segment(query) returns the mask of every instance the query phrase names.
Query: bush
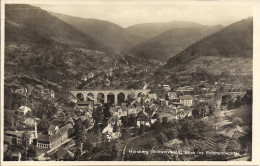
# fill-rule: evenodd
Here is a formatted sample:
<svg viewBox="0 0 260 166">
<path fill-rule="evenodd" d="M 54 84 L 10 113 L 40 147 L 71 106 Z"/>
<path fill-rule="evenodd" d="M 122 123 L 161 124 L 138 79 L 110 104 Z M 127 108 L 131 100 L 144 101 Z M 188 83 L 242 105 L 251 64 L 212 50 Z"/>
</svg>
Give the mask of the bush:
<svg viewBox="0 0 260 166">
<path fill-rule="evenodd" d="M 158 137 L 157 136 L 158 143 L 163 144 L 166 142 L 167 142 L 167 137 L 164 135 L 166 134 L 160 133 Z"/>
<path fill-rule="evenodd" d="M 234 124 L 239 125 L 243 124 L 243 122 L 241 118 L 237 117 L 236 117 L 232 120 Z"/>
<path fill-rule="evenodd" d="M 175 139 L 176 137 L 177 139 L 178 133 L 177 129 L 172 129 L 168 131 L 165 133 L 165 134 L 168 140 Z"/>
</svg>

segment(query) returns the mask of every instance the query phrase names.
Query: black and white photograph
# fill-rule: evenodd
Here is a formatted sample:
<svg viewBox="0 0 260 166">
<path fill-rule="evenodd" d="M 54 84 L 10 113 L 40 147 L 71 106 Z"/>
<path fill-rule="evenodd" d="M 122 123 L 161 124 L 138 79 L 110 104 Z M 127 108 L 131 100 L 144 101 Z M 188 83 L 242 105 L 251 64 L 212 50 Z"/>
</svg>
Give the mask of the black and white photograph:
<svg viewBox="0 0 260 166">
<path fill-rule="evenodd" d="M 237 162 L 249 164 L 258 161 L 259 142 L 259 106 L 255 97 L 257 82 L 255 63 L 259 63 L 258 45 L 259 41 L 259 1 L 157 1 L 133 0 L 113 1 L 81 1 L 72 3 L 60 1 L 6 1 L 1 3 L 1 111 L 1 161 L 2 165 L 25 164 L 29 162 L 33 165 L 56 163 L 85 164 L 89 163 L 111 161 L 131 164 L 137 161 L 145 163 L 170 161 L 168 164 L 181 164 L 223 161 L 227 164 Z"/>
</svg>

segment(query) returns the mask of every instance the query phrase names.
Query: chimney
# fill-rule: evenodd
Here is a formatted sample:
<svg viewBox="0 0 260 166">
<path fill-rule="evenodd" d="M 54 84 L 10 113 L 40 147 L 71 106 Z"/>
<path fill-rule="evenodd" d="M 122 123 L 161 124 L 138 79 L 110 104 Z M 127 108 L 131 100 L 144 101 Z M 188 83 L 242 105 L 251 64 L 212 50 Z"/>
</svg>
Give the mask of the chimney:
<svg viewBox="0 0 260 166">
<path fill-rule="evenodd" d="M 37 121 L 35 119 L 35 139 L 39 138 L 38 137 L 37 132 Z"/>
</svg>

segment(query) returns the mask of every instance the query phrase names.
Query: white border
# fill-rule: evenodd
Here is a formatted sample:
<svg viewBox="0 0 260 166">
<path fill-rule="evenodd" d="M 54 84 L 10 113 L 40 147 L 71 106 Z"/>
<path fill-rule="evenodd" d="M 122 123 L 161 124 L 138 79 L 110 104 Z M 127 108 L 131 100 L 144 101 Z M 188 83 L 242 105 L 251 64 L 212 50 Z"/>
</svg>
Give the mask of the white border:
<svg viewBox="0 0 260 166">
<path fill-rule="evenodd" d="M 259 113 L 260 103 L 258 102 L 259 98 L 260 91 L 259 84 L 259 66 L 260 62 L 259 51 L 259 19 L 260 21 L 259 12 L 259 1 L 257 0 L 244 1 L 240 0 L 218 1 L 174 1 L 164 0 L 160 1 L 152 0 L 149 1 L 145 0 L 120 0 L 84 0 L 86 1 L 80 0 L 73 1 L 65 0 L 58 0 L 54 1 L 48 0 L 43 1 L 37 0 L 2 0 L 1 3 L 1 111 L 1 165 L 8 165 L 12 166 L 17 165 L 59 165 L 258 165 L 259 163 Z M 4 83 L 4 28 L 5 30 L 4 19 L 5 10 L 4 6 L 6 3 L 33 4 L 102 4 L 106 3 L 113 4 L 124 4 L 126 5 L 135 3 L 136 4 L 168 4 L 183 5 L 187 4 L 198 5 L 236 5 L 246 6 L 244 5 L 252 6 L 254 12 L 253 16 L 254 20 L 254 35 L 253 42 L 254 40 L 253 61 L 253 123 L 252 134 L 253 132 L 252 161 L 144 161 L 130 161 L 68 161 L 64 162 L 56 161 L 23 161 L 19 162 L 15 161 L 3 161 L 3 117 L 4 107 L 3 105 L 4 101 L 3 97 Z M 240 12 L 238 11 L 229 11 L 232 12 Z"/>
</svg>

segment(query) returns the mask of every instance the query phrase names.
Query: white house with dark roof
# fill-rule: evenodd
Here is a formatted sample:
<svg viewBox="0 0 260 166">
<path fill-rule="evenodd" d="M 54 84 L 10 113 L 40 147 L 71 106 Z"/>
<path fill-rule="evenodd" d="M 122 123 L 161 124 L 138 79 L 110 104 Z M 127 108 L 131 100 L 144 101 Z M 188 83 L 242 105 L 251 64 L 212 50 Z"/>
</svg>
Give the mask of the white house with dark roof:
<svg viewBox="0 0 260 166">
<path fill-rule="evenodd" d="M 150 126 L 150 120 L 148 116 L 146 115 L 148 114 L 146 114 L 142 111 L 138 113 L 137 116 L 137 126 L 140 127 L 141 125 Z"/>
<path fill-rule="evenodd" d="M 185 106 L 192 106 L 193 104 L 193 100 L 192 96 L 188 95 L 183 95 L 185 96 L 180 96 L 179 99 L 180 99 L 180 103 L 184 105 Z"/>
</svg>

